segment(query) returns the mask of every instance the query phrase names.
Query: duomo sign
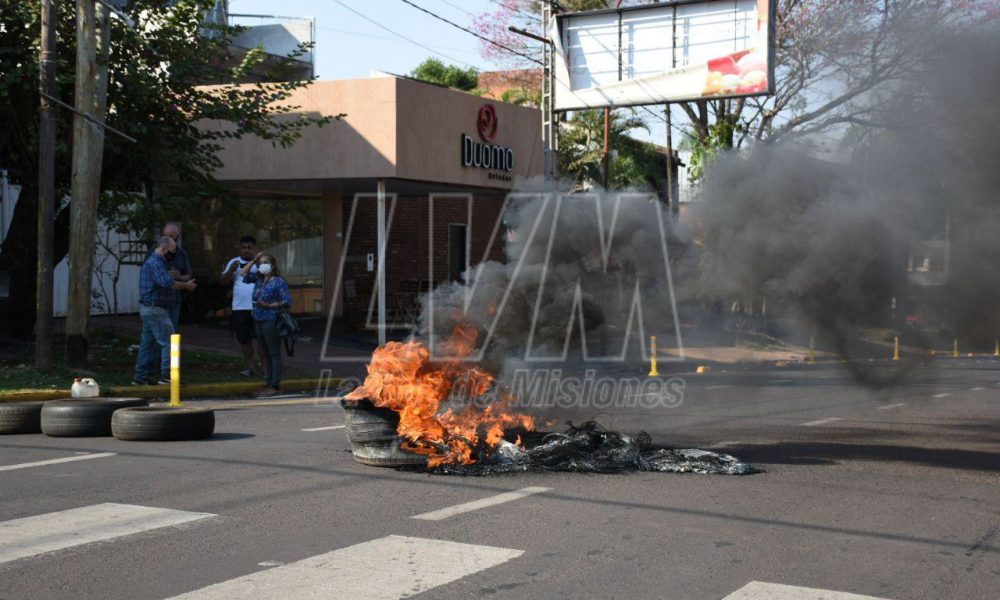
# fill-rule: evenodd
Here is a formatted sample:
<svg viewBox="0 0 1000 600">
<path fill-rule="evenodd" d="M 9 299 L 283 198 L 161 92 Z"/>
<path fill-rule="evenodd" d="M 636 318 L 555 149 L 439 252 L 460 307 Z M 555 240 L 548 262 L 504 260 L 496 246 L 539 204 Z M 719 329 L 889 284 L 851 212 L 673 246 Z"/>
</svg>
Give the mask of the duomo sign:
<svg viewBox="0 0 1000 600">
<path fill-rule="evenodd" d="M 513 171 L 514 163 L 514 154 L 512 149 L 504 146 L 492 143 L 498 130 L 498 120 L 495 108 L 489 103 L 480 108 L 477 120 L 477 129 L 481 142 L 464 133 L 461 136 L 462 163 L 464 167 L 471 167 L 508 173 Z M 510 175 L 490 173 L 490 177 L 509 180 Z"/>
</svg>

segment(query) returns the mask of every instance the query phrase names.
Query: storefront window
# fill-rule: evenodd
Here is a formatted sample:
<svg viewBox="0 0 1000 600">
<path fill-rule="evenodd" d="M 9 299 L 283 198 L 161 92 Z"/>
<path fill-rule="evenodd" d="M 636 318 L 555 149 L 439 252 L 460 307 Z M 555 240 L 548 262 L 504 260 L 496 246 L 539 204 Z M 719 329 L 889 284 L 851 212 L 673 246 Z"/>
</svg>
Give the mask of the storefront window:
<svg viewBox="0 0 1000 600">
<path fill-rule="evenodd" d="M 198 273 L 217 275 L 228 261 L 238 254 L 240 237 L 251 233 L 257 240 L 257 250 L 273 255 L 292 292 L 293 304 L 291 311 L 298 314 L 321 314 L 323 310 L 323 221 L 322 200 L 317 198 L 254 197 L 206 202 L 199 207 L 198 214 L 184 220 L 183 240 Z"/>
</svg>

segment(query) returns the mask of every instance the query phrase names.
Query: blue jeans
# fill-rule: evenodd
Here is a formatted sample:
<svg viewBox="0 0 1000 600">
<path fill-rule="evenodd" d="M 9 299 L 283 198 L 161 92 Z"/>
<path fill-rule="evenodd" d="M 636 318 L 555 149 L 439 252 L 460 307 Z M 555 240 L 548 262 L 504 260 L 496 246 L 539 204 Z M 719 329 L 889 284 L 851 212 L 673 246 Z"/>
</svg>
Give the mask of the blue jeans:
<svg viewBox="0 0 1000 600">
<path fill-rule="evenodd" d="M 165 379 L 169 379 L 170 369 L 170 337 L 174 332 L 170 311 L 161 307 L 140 305 L 139 313 L 143 324 L 139 351 L 133 381 L 147 382 L 159 361 L 159 376 Z"/>
<path fill-rule="evenodd" d="M 267 385 L 276 390 L 280 389 L 282 365 L 282 347 L 275 320 L 268 320 L 264 321 L 255 321 L 255 333 L 260 352 L 261 360 L 265 368 Z"/>
</svg>

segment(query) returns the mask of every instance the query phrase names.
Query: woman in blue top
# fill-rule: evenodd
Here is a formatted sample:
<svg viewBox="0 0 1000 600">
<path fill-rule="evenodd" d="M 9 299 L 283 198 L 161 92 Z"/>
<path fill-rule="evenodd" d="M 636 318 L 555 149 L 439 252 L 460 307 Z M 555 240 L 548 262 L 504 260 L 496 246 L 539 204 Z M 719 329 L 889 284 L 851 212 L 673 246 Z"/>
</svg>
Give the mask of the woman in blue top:
<svg viewBox="0 0 1000 600">
<path fill-rule="evenodd" d="M 260 355 L 266 371 L 266 387 L 255 395 L 260 396 L 271 396 L 277 394 L 280 387 L 282 364 L 281 348 L 277 324 L 277 317 L 280 311 L 288 308 L 291 304 L 290 292 L 287 284 L 281 276 L 276 260 L 271 254 L 259 253 L 254 260 L 243 267 L 240 273 L 245 283 L 253 283 L 253 317 Z M 256 272 L 250 273 L 253 265 L 257 266 Z"/>
</svg>

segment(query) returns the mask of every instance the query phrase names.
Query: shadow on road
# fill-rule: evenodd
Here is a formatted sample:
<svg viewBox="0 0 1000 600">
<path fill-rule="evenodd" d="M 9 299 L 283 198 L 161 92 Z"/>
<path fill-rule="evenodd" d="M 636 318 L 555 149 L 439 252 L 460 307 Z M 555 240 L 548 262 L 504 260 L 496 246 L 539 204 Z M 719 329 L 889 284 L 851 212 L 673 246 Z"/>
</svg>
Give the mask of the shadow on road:
<svg viewBox="0 0 1000 600">
<path fill-rule="evenodd" d="M 996 472 L 1000 463 L 1000 453 L 900 445 L 874 444 L 797 443 L 753 444 L 726 446 L 725 451 L 753 463 L 769 464 L 812 465 L 834 464 L 839 461 L 858 460 L 881 462 L 904 462 L 942 468 Z"/>
</svg>

